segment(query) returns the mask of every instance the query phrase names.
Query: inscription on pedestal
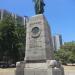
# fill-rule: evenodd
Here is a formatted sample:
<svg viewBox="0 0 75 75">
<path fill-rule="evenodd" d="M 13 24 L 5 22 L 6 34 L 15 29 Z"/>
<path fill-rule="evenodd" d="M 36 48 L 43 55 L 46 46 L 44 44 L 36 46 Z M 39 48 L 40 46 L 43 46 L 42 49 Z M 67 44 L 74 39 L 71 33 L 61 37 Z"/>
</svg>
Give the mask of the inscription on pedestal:
<svg viewBox="0 0 75 75">
<path fill-rule="evenodd" d="M 53 52 L 53 49 L 51 37 L 51 32 L 47 22 L 45 18 L 42 14 L 39 15 L 31 17 L 28 24 L 27 25 L 27 33 L 26 38 L 27 36 L 26 41 L 26 54 L 24 55 L 26 55 L 25 59 L 28 60 L 48 60 L 53 58 L 52 54 L 53 54 L 52 50 Z"/>
</svg>

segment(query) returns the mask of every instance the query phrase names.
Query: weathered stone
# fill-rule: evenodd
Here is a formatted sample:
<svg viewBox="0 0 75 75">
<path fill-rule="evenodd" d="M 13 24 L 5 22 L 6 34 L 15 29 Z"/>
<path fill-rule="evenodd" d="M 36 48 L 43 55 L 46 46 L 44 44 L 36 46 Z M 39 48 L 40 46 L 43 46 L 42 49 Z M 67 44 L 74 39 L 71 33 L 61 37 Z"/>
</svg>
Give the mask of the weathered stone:
<svg viewBox="0 0 75 75">
<path fill-rule="evenodd" d="M 37 15 L 30 18 L 26 28 L 27 28 L 26 35 L 26 46 L 25 57 L 24 62 L 21 62 L 17 64 L 16 71 L 16 75 L 64 75 L 64 72 L 63 67 L 62 67 L 58 64 L 57 63 L 54 59 L 53 61 L 53 47 L 52 40 L 51 31 L 49 27 L 48 23 L 45 17 L 43 16 L 45 15 L 39 14 L 41 15 Z M 54 62 L 51 62 L 52 61 Z"/>
<path fill-rule="evenodd" d="M 26 41 L 26 55 L 25 60 L 46 60 L 53 59 L 53 48 L 52 44 L 51 33 L 48 23 L 45 18 L 42 14 L 38 15 L 37 15 L 30 18 L 29 21 L 27 25 L 27 33 L 26 38 L 27 36 Z M 31 36 L 33 36 L 32 31 L 33 27 L 34 29 L 35 27 L 39 28 L 39 32 L 35 34 L 34 33 L 35 38 L 33 37 Z M 35 31 L 36 33 L 36 30 Z"/>
</svg>

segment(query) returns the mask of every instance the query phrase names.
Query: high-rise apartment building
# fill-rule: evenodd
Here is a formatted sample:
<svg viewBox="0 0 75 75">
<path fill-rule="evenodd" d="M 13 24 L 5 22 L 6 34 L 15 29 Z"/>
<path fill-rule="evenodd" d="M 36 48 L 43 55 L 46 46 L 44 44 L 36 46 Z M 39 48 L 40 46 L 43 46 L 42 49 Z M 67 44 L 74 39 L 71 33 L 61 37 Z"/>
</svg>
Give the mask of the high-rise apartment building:
<svg viewBox="0 0 75 75">
<path fill-rule="evenodd" d="M 0 10 L 0 20 L 4 19 L 7 15 L 11 15 L 13 14 L 5 10 L 1 9 Z"/>
<path fill-rule="evenodd" d="M 24 26 L 24 28 L 28 20 L 28 16 L 25 16 L 23 17 L 15 14 L 7 11 L 7 10 L 0 9 L 0 20 L 4 19 L 7 15 L 11 15 L 13 18 L 14 16 L 14 18 L 16 22 L 16 24 L 14 25 L 19 26 Z"/>
<path fill-rule="evenodd" d="M 59 33 L 58 35 L 53 36 L 53 43 L 54 51 L 58 51 L 62 45 L 62 37 Z"/>
</svg>

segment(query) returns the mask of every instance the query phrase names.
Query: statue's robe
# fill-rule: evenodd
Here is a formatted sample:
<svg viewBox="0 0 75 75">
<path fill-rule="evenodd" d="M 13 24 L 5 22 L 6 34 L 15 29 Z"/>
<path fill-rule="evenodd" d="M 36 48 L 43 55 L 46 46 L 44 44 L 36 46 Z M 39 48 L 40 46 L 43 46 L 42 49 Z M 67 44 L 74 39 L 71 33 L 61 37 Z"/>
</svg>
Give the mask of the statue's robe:
<svg viewBox="0 0 75 75">
<path fill-rule="evenodd" d="M 35 10 L 36 14 L 42 14 L 44 12 L 44 8 L 45 4 L 44 4 L 43 0 L 34 0 L 35 4 Z"/>
</svg>

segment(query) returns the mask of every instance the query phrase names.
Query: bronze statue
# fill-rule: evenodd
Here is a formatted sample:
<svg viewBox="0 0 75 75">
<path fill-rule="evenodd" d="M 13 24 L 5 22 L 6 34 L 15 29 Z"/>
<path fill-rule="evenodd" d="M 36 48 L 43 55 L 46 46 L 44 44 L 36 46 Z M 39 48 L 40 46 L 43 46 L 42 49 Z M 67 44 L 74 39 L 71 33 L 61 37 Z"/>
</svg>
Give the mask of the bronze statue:
<svg viewBox="0 0 75 75">
<path fill-rule="evenodd" d="M 44 12 L 44 8 L 45 4 L 43 0 L 33 0 L 35 4 L 35 13 L 38 14 L 43 14 Z"/>
</svg>

